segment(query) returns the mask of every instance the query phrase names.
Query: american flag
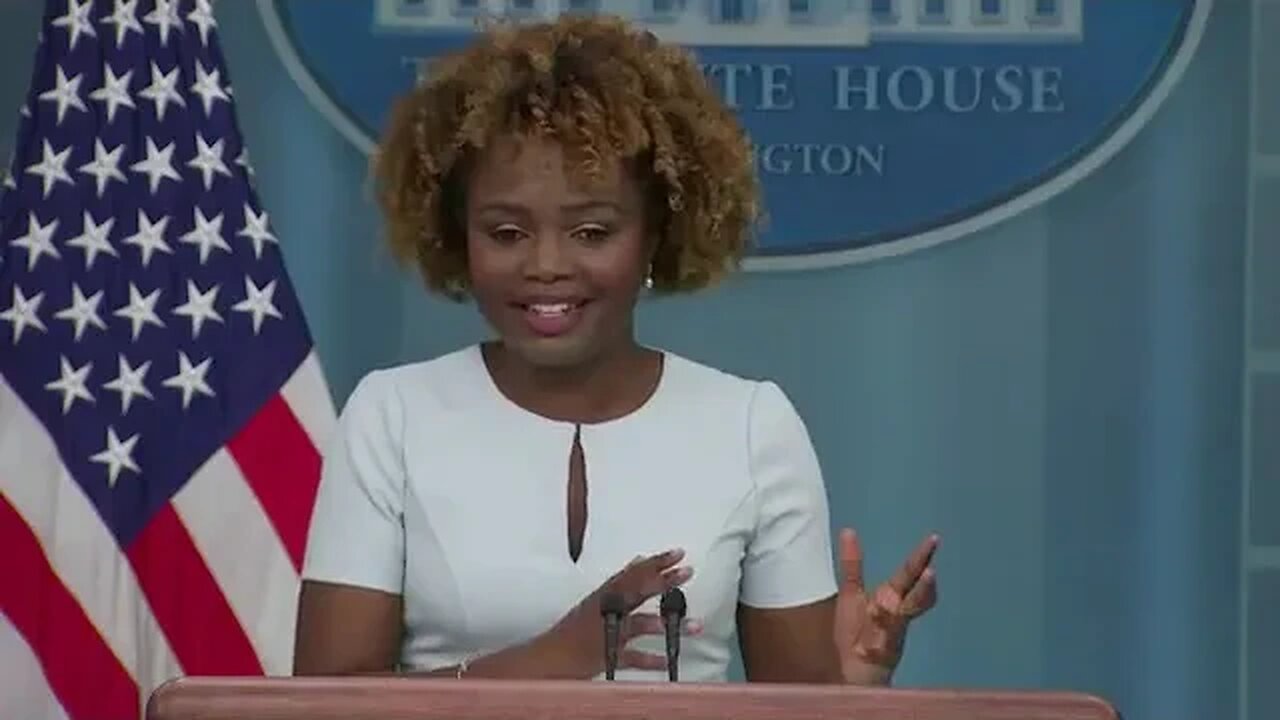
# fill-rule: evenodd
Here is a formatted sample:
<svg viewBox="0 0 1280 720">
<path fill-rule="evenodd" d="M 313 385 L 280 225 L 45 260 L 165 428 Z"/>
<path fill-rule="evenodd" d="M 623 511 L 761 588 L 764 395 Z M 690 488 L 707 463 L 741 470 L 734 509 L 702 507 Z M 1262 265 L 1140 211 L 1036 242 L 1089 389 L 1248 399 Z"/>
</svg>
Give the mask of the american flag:
<svg viewBox="0 0 1280 720">
<path fill-rule="evenodd" d="M 177 676 L 288 674 L 299 570 L 319 474 L 319 448 L 334 422 L 334 409 L 268 215 L 258 201 L 209 2 L 50 0 L 12 159 L 0 201 L 0 718 L 138 718 L 152 689 Z"/>
</svg>

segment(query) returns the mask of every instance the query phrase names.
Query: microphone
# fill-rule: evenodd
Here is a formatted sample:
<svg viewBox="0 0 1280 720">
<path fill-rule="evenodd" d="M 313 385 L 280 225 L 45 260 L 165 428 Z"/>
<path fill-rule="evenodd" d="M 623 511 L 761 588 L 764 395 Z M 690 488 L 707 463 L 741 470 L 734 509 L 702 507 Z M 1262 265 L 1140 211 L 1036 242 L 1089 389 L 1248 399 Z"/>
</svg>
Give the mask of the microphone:
<svg viewBox="0 0 1280 720">
<path fill-rule="evenodd" d="M 663 621 L 665 631 L 667 663 L 669 680 L 673 682 L 678 681 L 679 672 L 678 661 L 680 650 L 680 627 L 687 611 L 686 597 L 680 588 L 672 588 L 662 595 L 660 603 L 660 611 Z"/>
<path fill-rule="evenodd" d="M 603 595 L 601 599 L 601 612 L 604 623 L 605 648 L 605 671 L 607 680 L 614 680 L 618 661 L 618 644 L 621 620 L 625 610 L 625 604 L 621 594 L 611 592 Z"/>
</svg>

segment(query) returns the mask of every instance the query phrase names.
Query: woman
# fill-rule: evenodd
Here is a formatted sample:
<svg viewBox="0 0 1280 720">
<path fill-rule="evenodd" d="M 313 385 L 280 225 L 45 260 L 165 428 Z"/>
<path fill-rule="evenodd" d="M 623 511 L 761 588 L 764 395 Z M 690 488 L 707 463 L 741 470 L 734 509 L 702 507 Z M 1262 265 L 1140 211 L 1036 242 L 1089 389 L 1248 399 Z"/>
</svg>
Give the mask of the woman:
<svg viewBox="0 0 1280 720">
<path fill-rule="evenodd" d="M 868 594 L 861 587 L 860 550 L 851 531 L 841 533 L 842 584 L 833 577 L 825 487 L 804 424 L 776 383 L 742 379 L 636 342 L 632 314 L 640 291 L 671 293 L 699 290 L 722 278 L 740 257 L 757 214 L 757 189 L 748 139 L 685 53 L 612 19 L 566 16 L 553 23 L 494 29 L 469 48 L 435 63 L 430 77 L 397 105 L 376 166 L 392 247 L 421 272 L 431 290 L 475 302 L 497 339 L 434 359 L 370 373 L 360 382 L 343 411 L 338 438 L 328 450 L 307 554 L 297 632 L 295 673 L 322 674 L 399 671 L 463 677 L 596 678 L 604 669 L 600 603 L 603 592 L 620 592 L 628 602 L 618 678 L 662 679 L 665 663 L 656 596 L 681 585 L 690 607 L 680 666 L 682 680 L 723 680 L 736 634 L 749 681 L 888 683 L 901 654 L 907 623 L 935 602 L 934 537 L 923 542 L 893 579 Z"/>
</svg>

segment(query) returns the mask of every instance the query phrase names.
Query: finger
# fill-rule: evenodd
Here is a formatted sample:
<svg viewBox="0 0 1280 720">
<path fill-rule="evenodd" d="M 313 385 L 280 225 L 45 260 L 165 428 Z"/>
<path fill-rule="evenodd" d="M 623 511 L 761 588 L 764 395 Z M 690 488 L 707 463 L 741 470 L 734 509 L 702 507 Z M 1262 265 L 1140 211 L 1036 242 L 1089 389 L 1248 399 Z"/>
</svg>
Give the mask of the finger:
<svg viewBox="0 0 1280 720">
<path fill-rule="evenodd" d="M 632 594 L 631 599 L 635 601 L 632 609 L 642 604 L 645 600 L 688 582 L 693 577 L 693 569 L 688 566 L 679 566 L 656 572 L 638 566 L 625 578 L 621 581 L 624 587 L 632 588 Z"/>
<path fill-rule="evenodd" d="M 663 593 L 668 589 L 684 584 L 691 578 L 693 573 L 692 568 L 684 567 L 662 576 L 634 579 L 625 579 L 617 586 L 624 589 L 617 590 L 624 600 L 624 605 L 627 612 L 632 612 L 649 600 Z"/>
<path fill-rule="evenodd" d="M 685 555 L 684 549 L 675 548 L 646 556 L 639 554 L 611 576 L 610 580 L 617 580 L 638 570 L 650 569 L 659 572 L 679 562 Z"/>
<path fill-rule="evenodd" d="M 862 554 L 859 540 L 855 531 L 846 527 L 841 531 L 839 539 L 840 554 L 840 561 L 845 583 L 850 586 L 859 590 L 863 588 L 862 563 Z"/>
<path fill-rule="evenodd" d="M 647 670 L 666 670 L 667 664 L 665 656 L 628 649 L 623 649 L 619 655 L 619 667 Z"/>
<path fill-rule="evenodd" d="M 877 587 L 870 599 L 867 610 L 869 619 L 878 626 L 885 627 L 893 625 L 898 619 L 903 598 L 887 582 Z"/>
<path fill-rule="evenodd" d="M 665 625 L 660 615 L 648 613 L 633 613 L 625 618 L 620 635 L 626 640 L 642 635 L 660 635 L 665 634 Z M 682 635 L 693 636 L 700 635 L 704 629 L 704 623 L 697 619 L 686 619 L 682 624 L 681 629 Z"/>
<path fill-rule="evenodd" d="M 627 612 L 634 610 L 651 597 L 687 580 L 691 575 L 691 571 L 675 575 L 669 579 L 665 577 L 664 573 L 677 573 L 680 569 L 670 567 L 684 558 L 683 549 L 674 549 L 644 557 L 638 556 L 621 569 L 614 573 L 598 590 L 597 594 L 602 596 L 606 593 L 616 593 L 622 597 L 624 606 Z"/>
<path fill-rule="evenodd" d="M 869 641 L 859 645 L 854 649 L 854 653 L 865 662 L 877 666 L 889 668 L 895 667 L 900 660 L 904 642 L 905 634 L 897 630 L 891 631 L 882 631 Z"/>
<path fill-rule="evenodd" d="M 622 638 L 628 640 L 641 635 L 651 635 L 662 634 L 664 630 L 662 619 L 657 615 L 645 613 L 633 613 L 625 617 L 621 631 Z"/>
<path fill-rule="evenodd" d="M 694 571 L 692 567 L 687 565 L 673 568 L 663 572 L 658 578 L 657 591 L 659 593 L 678 587 L 686 583 L 692 578 Z"/>
<path fill-rule="evenodd" d="M 917 582 L 921 575 L 931 562 L 938 544 L 938 539 L 937 535 L 931 535 L 918 545 L 906 562 L 902 565 L 890 580 L 888 584 L 901 596 L 905 596 Z"/>
<path fill-rule="evenodd" d="M 642 559 L 634 566 L 659 572 L 676 564 L 685 558 L 685 551 L 681 548 L 674 548 L 651 555 Z"/>
<path fill-rule="evenodd" d="M 911 589 L 903 599 L 900 612 L 907 617 L 912 618 L 918 617 L 935 606 L 937 599 L 937 587 L 936 574 L 933 568 L 926 568 L 922 573 L 920 579 Z"/>
<path fill-rule="evenodd" d="M 647 556 L 624 568 L 624 575 L 629 578 L 640 578 L 647 581 L 652 578 L 659 578 L 664 574 L 676 570 L 678 565 L 685 557 L 685 550 L 677 548 Z"/>
</svg>

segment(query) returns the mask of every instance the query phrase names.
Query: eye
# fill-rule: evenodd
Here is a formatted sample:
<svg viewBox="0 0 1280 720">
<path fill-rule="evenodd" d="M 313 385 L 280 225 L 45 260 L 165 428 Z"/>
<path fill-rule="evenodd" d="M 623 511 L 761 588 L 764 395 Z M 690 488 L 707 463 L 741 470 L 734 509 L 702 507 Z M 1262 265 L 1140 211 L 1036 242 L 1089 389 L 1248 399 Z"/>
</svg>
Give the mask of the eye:
<svg viewBox="0 0 1280 720">
<path fill-rule="evenodd" d="M 598 224 L 588 224 L 576 227 L 572 233 L 573 237 L 581 241 L 589 244 L 593 244 L 601 242 L 607 239 L 612 231 L 606 226 Z"/>
<path fill-rule="evenodd" d="M 492 229 L 489 234 L 495 240 L 504 244 L 511 244 L 517 242 L 523 237 L 524 233 L 519 227 L 509 224 L 505 224 Z"/>
</svg>

